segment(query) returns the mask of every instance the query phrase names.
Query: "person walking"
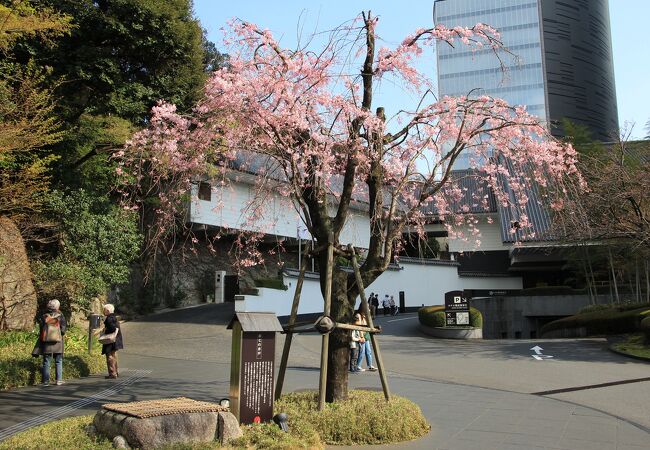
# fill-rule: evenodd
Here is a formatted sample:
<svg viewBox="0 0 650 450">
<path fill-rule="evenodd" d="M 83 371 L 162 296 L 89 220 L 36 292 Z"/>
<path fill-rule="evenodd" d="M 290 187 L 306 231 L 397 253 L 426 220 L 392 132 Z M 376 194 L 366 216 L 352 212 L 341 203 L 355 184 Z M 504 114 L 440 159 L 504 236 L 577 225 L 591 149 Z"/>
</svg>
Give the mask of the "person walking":
<svg viewBox="0 0 650 450">
<path fill-rule="evenodd" d="M 387 293 L 384 298 L 382 303 L 383 309 L 383 314 L 384 316 L 388 315 L 388 314 L 390 310 L 390 301 L 389 296 Z"/>
<path fill-rule="evenodd" d="M 379 307 L 379 303 L 378 294 L 374 294 L 371 299 L 370 301 L 372 306 L 371 307 L 370 312 L 371 310 L 371 316 L 374 320 L 376 318 L 376 314 Z"/>
<path fill-rule="evenodd" d="M 396 316 L 398 313 L 395 301 L 393 296 L 390 296 L 389 302 L 390 310 L 392 316 Z"/>
<path fill-rule="evenodd" d="M 369 310 L 372 318 L 375 318 L 376 311 L 376 307 L 374 303 L 375 294 L 373 293 L 371 293 L 368 299 L 369 306 Z"/>
<path fill-rule="evenodd" d="M 65 317 L 60 311 L 60 302 L 55 299 L 48 301 L 46 312 L 39 318 L 39 338 L 32 354 L 34 356 L 43 355 L 42 374 L 42 382 L 43 386 L 50 386 L 50 366 L 53 358 L 55 362 L 55 369 L 56 385 L 60 385 L 64 384 L 62 375 L 63 371 L 64 337 L 66 331 L 67 325 Z"/>
<path fill-rule="evenodd" d="M 103 334 L 109 334 L 114 333 L 117 329 L 117 334 L 114 341 L 115 342 L 102 344 L 102 354 L 106 355 L 108 374 L 105 378 L 110 379 L 114 379 L 118 377 L 118 369 L 116 352 L 121 349 L 123 349 L 123 337 L 118 320 L 114 313 L 115 309 L 113 304 L 107 304 L 103 306 L 103 312 L 106 317 L 104 321 L 104 327 Z"/>
<path fill-rule="evenodd" d="M 378 370 L 373 366 L 372 352 L 370 338 L 370 333 L 366 331 L 367 332 L 359 332 L 363 335 L 359 342 L 359 352 L 357 362 L 357 368 L 361 371 L 365 371 L 362 366 L 364 357 L 365 355 L 367 370 L 372 371 Z M 363 314 L 361 314 L 361 319 L 359 324 L 363 326 L 368 326 L 367 320 Z"/>
<path fill-rule="evenodd" d="M 358 330 L 352 330 L 351 334 L 350 347 L 350 372 L 355 373 L 360 371 L 357 364 L 359 352 L 359 343 L 361 339 L 361 332 Z M 354 324 L 359 325 L 361 320 L 360 314 L 356 313 L 354 316 Z"/>
</svg>

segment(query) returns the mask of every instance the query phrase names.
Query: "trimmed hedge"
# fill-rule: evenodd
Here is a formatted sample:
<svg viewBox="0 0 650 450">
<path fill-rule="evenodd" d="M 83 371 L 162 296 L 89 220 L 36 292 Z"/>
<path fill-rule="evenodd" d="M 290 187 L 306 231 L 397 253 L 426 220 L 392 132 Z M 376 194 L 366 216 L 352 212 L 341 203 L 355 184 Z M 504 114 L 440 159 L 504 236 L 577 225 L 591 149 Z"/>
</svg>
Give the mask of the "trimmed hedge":
<svg viewBox="0 0 650 450">
<path fill-rule="evenodd" d="M 436 305 L 432 306 L 421 307 L 418 311 L 418 317 L 421 324 L 432 327 L 444 327 L 446 323 L 444 305 Z M 470 326 L 477 328 L 482 328 L 483 320 L 482 313 L 477 309 L 473 307 L 470 307 Z"/>
<path fill-rule="evenodd" d="M 605 309 L 574 315 L 551 322 L 542 327 L 541 332 L 542 336 L 546 333 L 553 331 L 562 329 L 585 328 L 588 335 L 602 335 L 631 333 L 640 329 L 641 321 L 650 310 L 649 306 L 638 308 L 638 304 L 633 306 L 617 305 L 611 308 Z"/>
<path fill-rule="evenodd" d="M 6 389 L 36 384 L 41 382 L 42 357 L 34 358 L 31 354 L 38 335 L 38 327 L 29 332 L 19 331 L 10 331 L 0 332 L 0 389 Z M 63 379 L 69 379 L 83 377 L 105 371 L 105 360 L 101 354 L 101 346 L 95 339 L 92 354 L 87 354 L 87 331 L 72 327 L 65 334 L 65 349 L 63 367 Z M 54 377 L 54 366 L 51 370 L 51 377 Z"/>
</svg>

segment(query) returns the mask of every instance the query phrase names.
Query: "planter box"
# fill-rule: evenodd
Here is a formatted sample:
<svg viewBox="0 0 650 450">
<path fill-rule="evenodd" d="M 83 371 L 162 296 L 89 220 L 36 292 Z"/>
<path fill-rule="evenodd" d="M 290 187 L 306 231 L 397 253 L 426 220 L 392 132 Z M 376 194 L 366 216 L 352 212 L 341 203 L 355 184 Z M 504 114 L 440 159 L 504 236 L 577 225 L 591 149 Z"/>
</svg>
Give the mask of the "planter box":
<svg viewBox="0 0 650 450">
<path fill-rule="evenodd" d="M 431 327 L 421 324 L 420 325 L 421 331 L 428 335 L 439 338 L 448 339 L 482 339 L 482 328 L 466 327 Z"/>
</svg>

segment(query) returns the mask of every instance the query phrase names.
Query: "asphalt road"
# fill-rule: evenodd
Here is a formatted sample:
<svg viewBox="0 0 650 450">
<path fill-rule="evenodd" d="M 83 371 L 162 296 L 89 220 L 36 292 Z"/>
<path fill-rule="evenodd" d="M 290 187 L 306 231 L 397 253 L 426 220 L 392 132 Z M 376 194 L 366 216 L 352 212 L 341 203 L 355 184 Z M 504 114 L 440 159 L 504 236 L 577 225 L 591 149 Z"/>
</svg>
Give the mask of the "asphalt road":
<svg viewBox="0 0 650 450">
<path fill-rule="evenodd" d="M 433 339 L 419 332 L 416 314 L 392 317 L 378 316 L 377 321 L 384 328 L 379 340 L 391 389 L 418 402 L 434 427 L 426 441 L 400 445 L 394 448 L 476 448 L 477 442 L 490 442 L 482 448 L 531 448 L 648 449 L 650 434 L 650 363 L 625 358 L 608 351 L 604 339 L 559 340 L 495 340 L 461 341 Z M 225 326 L 233 315 L 232 305 L 206 305 L 149 316 L 145 319 L 122 324 L 126 348 L 119 352 L 120 378 L 117 382 L 97 376 L 81 380 L 70 380 L 65 386 L 30 387 L 0 393 L 0 439 L 33 425 L 61 417 L 95 412 L 101 403 L 140 400 L 181 395 L 213 402 L 228 396 L 231 332 Z M 294 337 L 284 390 L 317 388 L 321 337 L 312 333 Z M 381 389 L 377 373 L 365 372 L 350 376 L 351 387 Z M 279 362 L 283 339 L 280 334 L 276 347 Z"/>
<path fill-rule="evenodd" d="M 573 389 L 650 377 L 650 364 L 609 352 L 605 339 L 501 340 L 484 340 L 468 341 L 433 339 L 419 331 L 417 313 L 385 317 L 378 314 L 376 322 L 384 327 L 379 339 L 381 352 L 389 373 L 398 376 L 487 388 L 526 394 Z M 231 332 L 225 328 L 233 313 L 231 305 L 208 305 L 150 316 L 145 320 L 123 324 L 128 346 L 121 354 L 122 363 L 134 368 L 140 367 L 143 356 L 147 361 L 146 368 L 153 368 L 161 379 L 229 379 Z M 548 396 L 603 411 L 650 428 L 650 380 L 639 382 L 561 392 Z M 319 364 L 321 337 L 314 334 L 302 334 L 294 338 L 289 363 L 290 367 L 315 371 Z M 215 363 L 199 365 L 187 375 L 188 365 L 154 363 L 156 359 Z M 278 362 L 284 338 L 280 335 L 277 340 Z M 536 359 L 535 345 L 541 348 L 542 359 Z M 171 366 L 164 370 L 160 365 Z"/>
<path fill-rule="evenodd" d="M 606 339 L 503 340 L 483 340 L 469 341 L 432 339 L 420 332 L 416 313 L 388 318 L 379 317 L 378 323 L 384 326 L 380 344 L 388 368 L 395 373 L 432 380 L 528 394 L 559 390 L 569 391 L 546 396 L 601 410 L 649 428 L 650 427 L 650 363 L 624 357 L 608 351 Z M 644 381 L 587 389 L 575 389 L 608 383 L 616 383 L 640 379 L 649 379 Z M 541 348 L 542 360 L 534 358 L 537 352 L 531 349 L 537 346 Z"/>
</svg>

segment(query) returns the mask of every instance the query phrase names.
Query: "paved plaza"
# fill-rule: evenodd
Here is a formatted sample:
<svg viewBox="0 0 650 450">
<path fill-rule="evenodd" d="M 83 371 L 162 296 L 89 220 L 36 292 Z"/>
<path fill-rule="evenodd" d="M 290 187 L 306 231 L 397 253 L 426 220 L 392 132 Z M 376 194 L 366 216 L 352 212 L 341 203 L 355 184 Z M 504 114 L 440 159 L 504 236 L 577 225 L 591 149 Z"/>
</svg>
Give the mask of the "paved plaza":
<svg viewBox="0 0 650 450">
<path fill-rule="evenodd" d="M 377 316 L 384 331 L 380 336 L 381 349 L 388 371 L 390 388 L 393 393 L 409 398 L 419 404 L 432 427 L 428 435 L 416 441 L 380 447 L 414 449 L 587 449 L 648 450 L 650 444 L 650 363 L 625 358 L 607 351 L 605 340 L 524 340 L 446 341 L 430 338 L 419 332 L 416 313 L 391 317 Z M 95 413 L 101 403 L 182 396 L 213 402 L 228 396 L 231 332 L 224 327 L 233 315 L 232 305 L 206 305 L 156 315 L 124 324 L 125 350 L 120 352 L 121 377 L 117 382 L 97 376 L 71 381 L 60 387 L 28 387 L 0 393 L 0 440 L 31 426 L 66 416 Z M 305 333 L 294 338 L 285 385 L 286 390 L 317 389 L 320 336 Z M 377 373 L 365 372 L 349 376 L 352 388 L 381 389 Z M 541 348 L 542 359 L 533 358 L 535 345 Z M 279 336 L 277 345 L 278 361 L 283 339 Z"/>
</svg>

